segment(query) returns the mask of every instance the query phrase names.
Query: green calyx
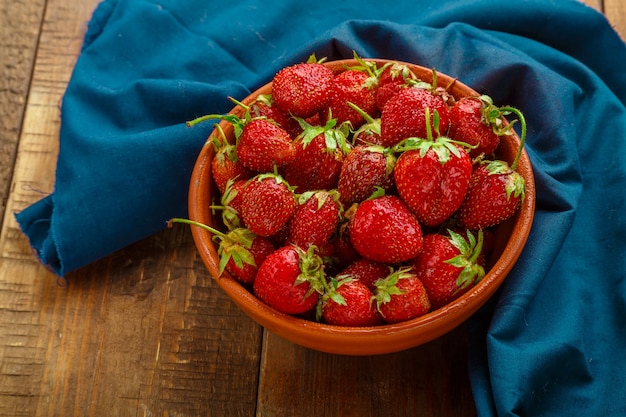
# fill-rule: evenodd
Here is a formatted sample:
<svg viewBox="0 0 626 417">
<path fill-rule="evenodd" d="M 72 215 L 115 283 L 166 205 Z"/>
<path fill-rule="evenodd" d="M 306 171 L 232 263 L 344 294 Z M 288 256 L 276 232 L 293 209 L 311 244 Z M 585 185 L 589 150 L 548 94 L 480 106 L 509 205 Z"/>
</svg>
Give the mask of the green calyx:
<svg viewBox="0 0 626 417">
<path fill-rule="evenodd" d="M 299 285 L 308 282 L 310 286 L 309 292 L 304 296 L 307 297 L 316 292 L 321 295 L 324 294 L 326 287 L 326 277 L 323 259 L 316 253 L 317 248 L 315 245 L 311 245 L 306 251 L 296 245 L 292 245 L 298 254 L 299 262 L 300 272 L 293 285 Z"/>
<path fill-rule="evenodd" d="M 396 286 L 400 280 L 409 278 L 413 276 L 410 267 L 402 267 L 395 271 L 390 266 L 390 273 L 387 277 L 377 280 L 374 284 L 376 288 L 373 300 L 376 304 L 377 309 L 380 313 L 380 306 L 388 302 L 390 302 L 393 296 L 405 293 Z"/>
<path fill-rule="evenodd" d="M 480 281 L 485 275 L 484 268 L 478 264 L 478 258 L 481 254 L 483 243 L 483 233 L 482 229 L 478 231 L 478 235 L 477 239 L 468 229 L 467 234 L 467 239 L 454 231 L 448 229 L 449 239 L 452 245 L 460 251 L 458 255 L 444 262 L 461 269 L 457 278 L 456 284 L 460 289 L 464 289 Z"/>
<path fill-rule="evenodd" d="M 308 146 L 318 135 L 324 135 L 325 143 L 327 150 L 334 151 L 338 149 L 345 154 L 349 153 L 350 149 L 348 142 L 348 138 L 350 131 L 350 124 L 347 122 L 336 127 L 337 119 L 333 119 L 331 115 L 329 115 L 329 119 L 324 126 L 312 125 L 302 118 L 294 117 L 304 131 L 296 138 L 302 140 L 303 147 Z"/>
<path fill-rule="evenodd" d="M 323 286 L 324 290 L 316 307 L 316 320 L 321 321 L 323 312 L 323 308 L 326 303 L 330 301 L 342 306 L 347 306 L 347 303 L 345 299 L 338 291 L 341 286 L 350 282 L 354 281 L 354 278 L 348 275 L 339 275 L 336 277 L 332 277 L 328 280 L 323 280 Z"/>
<path fill-rule="evenodd" d="M 266 179 L 272 179 L 278 184 L 284 184 L 290 192 L 295 192 L 296 187 L 289 184 L 282 175 L 278 174 L 276 165 L 274 168 L 275 172 L 271 172 L 261 173 L 256 175 L 248 181 L 255 181 L 260 182 Z"/>
<path fill-rule="evenodd" d="M 339 192 L 335 189 L 328 190 L 317 190 L 307 191 L 297 195 L 296 200 L 299 205 L 305 204 L 310 198 L 315 197 L 317 200 L 317 208 L 321 209 L 324 204 L 330 199 L 334 201 L 341 207 L 340 201 L 340 197 Z"/>
<path fill-rule="evenodd" d="M 388 65 L 390 69 L 390 73 L 392 80 L 399 78 L 401 78 L 405 84 L 411 84 L 409 83 L 419 82 L 418 78 L 412 70 L 406 65 L 392 62 L 393 63 L 383 65 L 383 71 Z"/>
<path fill-rule="evenodd" d="M 325 57 L 318 59 L 315 54 L 316 53 L 314 53 L 310 55 L 307 60 L 306 63 L 315 63 L 320 64 L 324 63 L 327 59 L 327 57 Z"/>
<path fill-rule="evenodd" d="M 235 146 L 229 143 L 227 139 L 223 129 L 219 123 L 215 125 L 216 134 L 210 135 L 210 140 L 216 152 L 215 157 L 222 160 L 226 158 L 232 161 L 232 162 L 236 162 L 238 159 L 235 149 L 237 148 Z"/>
<path fill-rule="evenodd" d="M 240 227 L 241 221 L 238 211 L 231 206 L 231 203 L 238 194 L 238 190 L 232 187 L 236 179 L 237 178 L 230 178 L 226 184 L 224 192 L 220 199 L 220 204 L 212 204 L 210 207 L 214 215 L 217 209 L 222 211 L 222 220 L 229 231 Z"/>
<path fill-rule="evenodd" d="M 405 152 L 411 150 L 416 150 L 420 152 L 420 157 L 424 157 L 428 151 L 432 149 L 435 153 L 440 163 L 444 164 L 450 160 L 451 154 L 460 158 L 462 150 L 455 146 L 458 142 L 444 137 L 440 137 L 435 141 L 417 138 L 410 138 L 406 139 L 398 145 L 395 148 L 397 152 Z"/>
<path fill-rule="evenodd" d="M 430 121 L 430 109 L 426 106 L 425 111 L 427 138 L 423 138 L 411 137 L 403 140 L 393 147 L 394 151 L 400 153 L 412 150 L 418 150 L 423 158 L 431 148 L 435 153 L 440 163 L 444 164 L 449 161 L 451 154 L 457 157 L 461 157 L 461 151 L 457 145 L 470 150 L 474 147 L 466 143 L 453 140 L 445 136 L 439 135 L 439 127 L 440 121 L 438 112 L 435 110 L 433 116 L 433 121 L 434 129 L 438 136 L 434 139 Z"/>
<path fill-rule="evenodd" d="M 353 50 L 353 57 L 358 64 L 359 65 L 347 67 L 348 70 L 352 70 L 361 71 L 367 74 L 368 76 L 363 85 L 364 88 L 372 89 L 377 87 L 380 75 L 384 70 L 385 66 L 379 68 L 375 62 L 371 61 L 367 61 L 363 59 Z"/>
<path fill-rule="evenodd" d="M 250 250 L 254 241 L 257 237 L 253 232 L 246 228 L 237 228 L 227 233 L 222 232 L 205 224 L 187 219 L 181 218 L 171 218 L 168 223 L 168 227 L 172 227 L 173 223 L 183 223 L 202 228 L 213 234 L 212 240 L 219 242 L 218 253 L 220 257 L 219 270 L 221 276 L 224 271 L 228 262 L 232 259 L 235 264 L 238 268 L 243 268 L 245 263 L 246 264 L 256 267 L 254 258 Z"/>
<path fill-rule="evenodd" d="M 519 198 L 523 201 L 525 197 L 525 180 L 523 176 L 513 169 L 512 165 L 509 165 L 506 161 L 498 160 L 485 160 L 487 161 L 481 161 L 489 175 L 506 175 L 505 189 L 507 198 L 508 200 L 512 196 Z"/>
</svg>

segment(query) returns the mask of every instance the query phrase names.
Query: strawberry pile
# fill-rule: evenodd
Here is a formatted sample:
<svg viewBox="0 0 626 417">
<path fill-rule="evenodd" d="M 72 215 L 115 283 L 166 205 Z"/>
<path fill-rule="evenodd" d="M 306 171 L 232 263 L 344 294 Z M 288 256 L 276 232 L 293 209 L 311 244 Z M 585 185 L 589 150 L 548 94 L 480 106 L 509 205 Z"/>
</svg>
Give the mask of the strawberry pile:
<svg viewBox="0 0 626 417">
<path fill-rule="evenodd" d="M 494 236 L 493 228 L 515 214 L 524 198 L 525 182 L 516 169 L 525 137 L 525 121 L 519 109 L 495 106 L 489 96 L 453 97 L 448 91 L 450 86 L 438 86 L 434 69 L 430 83 L 422 80 L 406 65 L 399 62 L 376 63 L 355 56 L 354 65 L 336 73 L 316 58 L 281 69 L 273 78 L 271 94 L 262 95 L 247 104 L 232 100 L 243 110 L 240 115 L 208 115 L 187 123 L 191 125 L 216 118 L 233 124 L 234 138 L 228 139 L 218 124 L 210 139 L 215 147 L 211 175 L 220 193 L 210 208 L 221 215 L 223 231 L 186 219 L 172 219 L 208 229 L 213 233 L 220 258 L 220 272 L 227 271 L 265 303 L 283 313 L 340 326 L 371 326 L 405 321 L 438 309 L 464 294 L 484 276 Z M 510 164 L 495 157 L 502 136 L 513 135 L 512 124 L 520 121 L 522 132 L 517 158 Z M 505 119 L 510 113 L 518 117 L 510 123 Z"/>
</svg>

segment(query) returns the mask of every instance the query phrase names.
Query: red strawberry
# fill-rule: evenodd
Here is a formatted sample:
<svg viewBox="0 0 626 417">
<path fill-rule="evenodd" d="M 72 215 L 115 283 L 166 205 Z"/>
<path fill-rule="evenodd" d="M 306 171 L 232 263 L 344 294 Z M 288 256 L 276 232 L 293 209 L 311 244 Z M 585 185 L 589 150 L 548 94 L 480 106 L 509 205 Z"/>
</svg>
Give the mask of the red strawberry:
<svg viewBox="0 0 626 417">
<path fill-rule="evenodd" d="M 407 138 L 413 137 L 426 138 L 427 134 L 425 116 L 425 108 L 429 109 L 431 115 L 435 115 L 435 110 L 439 116 L 431 119 L 431 129 L 435 131 L 435 121 L 438 117 L 439 123 L 439 132 L 446 134 L 449 124 L 448 107 L 441 95 L 435 94 L 429 90 L 417 87 L 403 88 L 388 101 L 381 111 L 381 133 L 382 143 L 386 146 L 392 146 Z"/>
<path fill-rule="evenodd" d="M 285 179 L 301 193 L 312 190 L 336 188 L 345 154 L 349 152 L 347 141 L 347 125 L 336 127 L 336 122 L 333 118 L 324 126 L 314 126 L 299 118 L 304 132 L 293 141 L 296 148 L 296 155 L 292 162 L 285 167 L 284 174 Z"/>
<path fill-rule="evenodd" d="M 386 276 L 387 277 L 376 282 L 375 299 L 377 308 L 385 322 L 390 323 L 398 323 L 422 316 L 430 311 L 431 305 L 424 286 L 418 277 L 408 268 L 402 268 Z"/>
<path fill-rule="evenodd" d="M 349 277 L 339 277 L 332 279 L 320 302 L 319 309 L 322 310 L 318 314 L 325 322 L 332 325 L 360 327 L 375 326 L 383 323 L 372 301 L 373 295 L 364 283 Z"/>
<path fill-rule="evenodd" d="M 520 206 L 525 196 L 525 179 L 515 170 L 522 152 L 526 137 L 526 124 L 523 114 L 515 108 L 507 107 L 507 111 L 516 114 L 521 125 L 521 133 L 520 144 L 516 155 L 511 165 L 504 161 L 497 160 L 489 161 L 483 161 L 474 169 L 466 196 L 457 213 L 457 221 L 460 226 L 470 229 L 489 228 L 513 216 Z"/>
<path fill-rule="evenodd" d="M 390 274 L 390 267 L 386 264 L 369 260 L 365 258 L 359 258 L 351 263 L 341 271 L 340 276 L 349 276 L 362 282 L 372 291 L 376 289 L 375 282 L 386 277 Z"/>
<path fill-rule="evenodd" d="M 264 119 L 253 119 L 244 125 L 238 140 L 237 153 L 240 161 L 247 168 L 254 171 L 263 172 L 272 172 L 275 166 L 278 167 L 286 165 L 292 161 L 296 155 L 296 148 L 292 141 L 288 132 L 271 121 Z"/>
<path fill-rule="evenodd" d="M 408 66 L 394 62 L 389 65 L 384 66 L 379 77 L 377 93 L 377 105 L 379 109 L 382 109 L 389 99 L 395 95 L 398 91 L 411 85 L 418 80 L 417 76 L 412 72 Z"/>
<path fill-rule="evenodd" d="M 395 148 L 403 151 L 396 164 L 394 172 L 394 179 L 398 193 L 411 209 L 421 223 L 427 226 L 438 226 L 452 216 L 462 203 L 468 188 L 470 178 L 472 174 L 472 162 L 468 153 L 463 148 L 446 137 L 440 136 L 434 141 L 428 125 L 427 140 L 410 138 Z M 428 109 L 425 117 L 429 118 Z"/>
<path fill-rule="evenodd" d="M 375 196 L 360 203 L 351 217 L 349 224 L 350 239 L 354 247 L 362 256 L 372 260 L 384 263 L 395 263 L 409 260 L 418 255 L 422 248 L 423 239 L 420 225 L 408 207 L 399 197 L 392 195 L 385 196 Z"/>
<path fill-rule="evenodd" d="M 275 122 L 278 125 L 289 133 L 293 139 L 303 131 L 296 119 L 287 113 L 284 112 L 277 108 L 273 103 L 273 99 L 271 95 L 259 95 L 255 101 L 250 106 L 250 112 L 255 117 L 264 117 Z"/>
<path fill-rule="evenodd" d="M 313 310 L 316 306 L 323 291 L 323 283 L 326 279 L 321 258 L 313 253 L 312 249 L 306 252 L 294 245 L 288 245 L 280 248 L 268 256 L 260 266 L 253 284 L 254 294 L 262 301 L 279 311 L 286 314 L 301 314 Z"/>
<path fill-rule="evenodd" d="M 260 236 L 268 237 L 277 233 L 291 219 L 296 207 L 295 195 L 283 178 L 278 175 L 270 174 L 260 174 L 249 180 L 248 184 L 245 188 L 242 195 L 241 218 L 246 226 L 255 233 Z"/>
<path fill-rule="evenodd" d="M 303 118 L 311 117 L 326 107 L 329 99 L 328 88 L 334 76 L 334 72 L 312 56 L 306 63 L 299 63 L 281 69 L 274 77 L 272 83 L 272 94 L 275 105 L 282 111 L 288 114 Z"/>
<path fill-rule="evenodd" d="M 222 129 L 219 124 L 216 127 L 216 133 L 210 138 L 216 152 L 211 162 L 211 169 L 212 177 L 220 193 L 224 193 L 228 181 L 235 178 L 245 179 L 250 178 L 252 174 L 241 162 L 238 157 L 236 150 L 236 144 L 229 144 Z"/>
<path fill-rule="evenodd" d="M 474 284 L 482 279 L 485 274 L 484 268 L 478 261 L 481 254 L 483 238 L 482 231 L 478 231 L 478 240 L 471 232 L 467 231 L 467 239 L 458 233 L 448 230 L 449 236 L 445 236 L 441 234 L 429 234 L 425 236 L 423 250 L 412 263 L 413 270 L 420 279 L 425 287 L 433 309 L 437 309 L 456 299 L 468 291 Z"/>
<path fill-rule="evenodd" d="M 292 142 L 291 137 L 287 131 L 279 126 L 275 122 L 263 117 L 253 118 L 250 112 L 250 107 L 234 99 L 229 99 L 245 110 L 242 118 L 234 114 L 219 115 L 209 114 L 187 122 L 187 126 L 192 126 L 199 123 L 216 118 L 230 122 L 233 126 L 236 145 L 236 155 L 242 166 L 251 171 L 270 172 L 276 167 L 282 166 L 290 162 L 295 156 L 296 149 Z"/>
<path fill-rule="evenodd" d="M 228 181 L 236 178 L 241 179 L 247 179 L 251 177 L 252 173 L 240 163 L 236 153 L 236 147 L 232 145 L 226 145 L 218 150 L 211 162 L 212 178 L 213 178 L 220 193 L 224 193 Z"/>
<path fill-rule="evenodd" d="M 377 145 L 356 145 L 346 157 L 341 168 L 337 188 L 340 194 L 342 202 L 347 206 L 364 200 L 371 196 L 378 186 L 386 191 L 391 189 L 393 185 L 393 172 L 396 161 L 395 156 L 391 153 L 390 149 Z"/>
<path fill-rule="evenodd" d="M 169 224 L 170 228 L 173 222 L 185 223 L 203 228 L 213 234 L 215 238 L 220 241 L 218 248 L 218 254 L 220 258 L 219 271 L 220 275 L 226 270 L 237 280 L 242 283 L 247 285 L 251 285 L 255 279 L 259 267 L 270 254 L 274 252 L 275 248 L 269 240 L 265 238 L 257 236 L 248 229 L 244 228 L 237 228 L 227 233 L 222 232 L 207 225 L 186 219 L 175 218 L 170 220 Z"/>
<path fill-rule="evenodd" d="M 520 206 L 525 194 L 525 179 L 504 161 L 494 160 L 496 161 L 483 161 L 473 172 L 466 196 L 457 213 L 457 221 L 460 226 L 470 229 L 477 229 L 491 227 L 513 216 Z"/>
<path fill-rule="evenodd" d="M 377 84 L 376 75 L 360 69 L 348 69 L 334 77 L 329 87 L 329 100 L 328 105 L 321 113 L 322 120 L 327 120 L 331 118 L 337 119 L 339 123 L 350 122 L 354 130 L 358 128 L 366 121 L 361 115 L 346 103 L 352 103 L 357 106 L 364 112 L 372 117 L 377 115 L 378 109 L 376 102 L 376 94 Z"/>
<path fill-rule="evenodd" d="M 308 192 L 300 195 L 298 199 L 298 205 L 290 222 L 290 231 L 288 242 L 307 250 L 309 246 L 313 245 L 319 248 L 328 243 L 331 237 L 335 232 L 340 219 L 340 206 L 338 202 L 338 197 L 335 192 L 323 190 L 312 192 Z"/>
<path fill-rule="evenodd" d="M 510 113 L 507 107 L 498 108 L 494 105 L 492 100 L 489 96 L 483 95 L 478 97 L 464 97 L 457 101 L 450 109 L 449 115 L 451 120 L 448 135 L 452 139 L 463 142 L 476 147 L 470 151 L 470 157 L 475 158 L 483 154 L 489 156 L 495 151 L 500 142 L 500 137 L 511 133 L 512 125 L 504 123 L 504 116 Z"/>
</svg>

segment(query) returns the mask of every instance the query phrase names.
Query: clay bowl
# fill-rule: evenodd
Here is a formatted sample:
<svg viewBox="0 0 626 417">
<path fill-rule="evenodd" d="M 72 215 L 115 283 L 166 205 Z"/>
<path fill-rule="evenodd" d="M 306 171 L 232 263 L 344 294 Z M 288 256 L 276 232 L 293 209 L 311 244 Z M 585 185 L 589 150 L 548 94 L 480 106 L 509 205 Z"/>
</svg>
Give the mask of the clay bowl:
<svg viewBox="0 0 626 417">
<path fill-rule="evenodd" d="M 497 290 L 517 260 L 525 244 L 532 225 L 535 202 L 535 188 L 532 167 L 527 155 L 524 151 L 518 166 L 518 171 L 526 180 L 526 197 L 523 205 L 516 215 L 495 229 L 496 247 L 491 259 L 487 275 L 468 292 L 454 302 L 418 318 L 397 324 L 391 324 L 374 327 L 341 327 L 314 322 L 280 313 L 262 302 L 226 272 L 219 276 L 219 261 L 215 245 L 210 233 L 198 227 L 192 227 L 193 238 L 202 260 L 218 284 L 234 303 L 250 317 L 271 332 L 294 343 L 323 352 L 348 355 L 368 355 L 389 353 L 403 350 L 423 344 L 443 335 L 461 324 L 480 308 Z M 211 161 L 214 155 L 213 145 L 207 144 L 200 152 L 192 174 L 189 193 L 189 215 L 192 220 L 213 226 L 220 225 L 208 207 L 217 189 L 211 178 Z M 501 140 L 498 157 L 511 163 L 518 148 L 519 138 L 515 136 Z M 463 96 L 476 95 L 475 91 L 457 80 L 448 91 L 458 99 Z M 337 72 L 343 71 L 346 65 L 356 65 L 354 60 L 340 60 L 326 63 L 330 68 Z M 431 69 L 409 64 L 418 76 L 425 81 L 432 81 Z M 272 85 L 268 83 L 241 101 L 249 105 L 257 95 L 269 93 Z M 438 72 L 438 86 L 446 86 L 452 82 L 452 78 Z M 233 132 L 230 123 L 222 122 L 221 126 L 228 137 L 232 138 Z M 231 112 L 241 115 L 241 107 L 235 107 Z M 375 60 L 381 65 L 387 61 Z"/>
</svg>

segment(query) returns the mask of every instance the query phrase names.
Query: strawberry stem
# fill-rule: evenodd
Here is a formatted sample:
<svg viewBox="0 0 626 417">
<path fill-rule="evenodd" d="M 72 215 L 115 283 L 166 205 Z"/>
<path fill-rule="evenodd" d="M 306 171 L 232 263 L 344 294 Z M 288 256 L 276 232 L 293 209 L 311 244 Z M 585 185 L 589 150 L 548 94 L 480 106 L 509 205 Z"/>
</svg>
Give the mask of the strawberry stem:
<svg viewBox="0 0 626 417">
<path fill-rule="evenodd" d="M 224 239 L 226 236 L 224 233 L 205 224 L 195 221 L 183 218 L 173 218 L 168 221 L 168 227 L 172 227 L 173 223 L 182 223 L 199 227 L 204 229 Z"/>
<path fill-rule="evenodd" d="M 213 119 L 220 119 L 220 120 L 224 118 L 224 115 L 214 114 L 210 114 L 202 116 L 201 116 L 190 121 L 187 121 L 186 124 L 187 127 L 191 127 L 202 122 Z"/>
<path fill-rule="evenodd" d="M 430 108 L 426 106 L 425 110 L 426 128 L 427 136 L 427 140 L 432 142 L 433 140 L 433 136 L 430 121 Z"/>
<path fill-rule="evenodd" d="M 500 111 L 504 114 L 512 113 L 516 115 L 520 123 L 521 127 L 521 131 L 520 144 L 517 151 L 516 155 L 510 167 L 514 171 L 515 171 L 519 161 L 525 143 L 527 131 L 527 127 L 525 118 L 523 114 L 518 108 L 510 107 L 501 107 Z"/>
<path fill-rule="evenodd" d="M 375 120 L 367 113 L 355 104 L 351 102 L 347 101 L 346 104 L 362 116 L 367 124 L 374 124 Z"/>
</svg>

